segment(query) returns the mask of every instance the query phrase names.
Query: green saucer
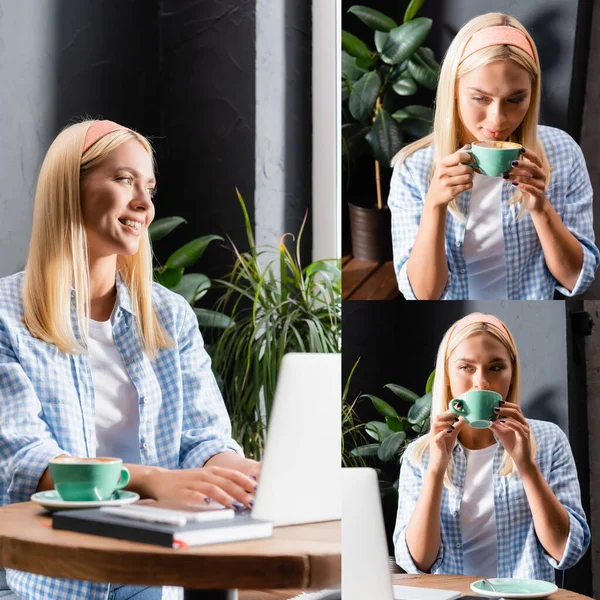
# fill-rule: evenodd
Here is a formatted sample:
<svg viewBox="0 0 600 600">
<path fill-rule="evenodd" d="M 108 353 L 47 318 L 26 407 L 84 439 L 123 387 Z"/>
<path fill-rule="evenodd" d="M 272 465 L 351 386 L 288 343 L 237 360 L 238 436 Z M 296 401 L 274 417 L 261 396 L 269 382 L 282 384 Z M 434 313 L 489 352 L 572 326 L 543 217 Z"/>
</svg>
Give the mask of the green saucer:
<svg viewBox="0 0 600 600">
<path fill-rule="evenodd" d="M 485 596 L 493 598 L 544 598 L 552 594 L 559 589 L 556 585 L 546 581 L 531 579 L 505 578 L 491 578 L 487 580 L 479 580 L 472 583 L 470 587 L 472 591 Z M 495 592 L 487 582 L 488 581 L 493 585 L 496 591 Z"/>
<path fill-rule="evenodd" d="M 56 490 L 48 490 L 50 491 L 38 492 L 31 496 L 31 500 L 39 504 L 50 512 L 61 510 L 88 508 L 92 508 L 104 506 L 120 506 L 130 504 L 139 500 L 140 496 L 136 493 L 131 491 L 123 490 L 118 491 L 113 494 L 113 498 L 103 501 L 66 501 L 62 499 Z"/>
</svg>

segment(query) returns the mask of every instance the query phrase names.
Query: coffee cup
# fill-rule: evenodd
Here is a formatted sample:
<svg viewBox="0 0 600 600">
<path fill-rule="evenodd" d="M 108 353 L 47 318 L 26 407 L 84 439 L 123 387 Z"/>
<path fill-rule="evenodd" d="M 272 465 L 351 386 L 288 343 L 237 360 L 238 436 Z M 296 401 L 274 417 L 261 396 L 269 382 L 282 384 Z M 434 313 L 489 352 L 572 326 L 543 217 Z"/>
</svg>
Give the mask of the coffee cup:
<svg viewBox="0 0 600 600">
<path fill-rule="evenodd" d="M 463 163 L 478 170 L 484 175 L 492 177 L 500 177 L 512 168 L 512 161 L 519 159 L 522 147 L 520 144 L 512 142 L 496 141 L 489 141 L 485 142 L 473 142 L 470 149 L 462 151 L 473 156 L 473 163 Z"/>
<path fill-rule="evenodd" d="M 490 418 L 495 415 L 494 408 L 500 407 L 500 402 L 502 398 L 501 394 L 487 390 L 471 390 L 450 401 L 449 409 L 456 415 L 464 417 L 471 427 L 478 429 L 488 428 L 490 425 Z"/>
<path fill-rule="evenodd" d="M 102 501 L 110 499 L 115 491 L 123 488 L 129 483 L 130 477 L 128 469 L 124 467 L 121 459 L 108 457 L 85 457 L 81 458 L 68 456 L 54 458 L 49 464 L 49 471 L 56 490 L 64 501 Z"/>
</svg>

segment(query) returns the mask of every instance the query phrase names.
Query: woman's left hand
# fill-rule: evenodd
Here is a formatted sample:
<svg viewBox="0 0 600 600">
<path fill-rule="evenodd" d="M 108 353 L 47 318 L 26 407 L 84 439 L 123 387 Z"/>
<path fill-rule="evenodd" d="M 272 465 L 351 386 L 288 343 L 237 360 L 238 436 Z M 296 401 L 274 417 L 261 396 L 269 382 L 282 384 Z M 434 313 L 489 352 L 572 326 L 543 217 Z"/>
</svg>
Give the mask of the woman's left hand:
<svg viewBox="0 0 600 600">
<path fill-rule="evenodd" d="M 516 404 L 508 402 L 503 402 L 500 406 L 498 411 L 495 411 L 497 419 L 491 423 L 491 428 L 503 446 L 515 463 L 519 471 L 522 472 L 533 465 L 533 460 L 531 457 L 531 431 L 528 423 L 521 411 L 521 408 Z"/>
<path fill-rule="evenodd" d="M 226 451 L 215 455 L 208 460 L 205 464 L 205 466 L 216 466 L 236 470 L 253 479 L 259 482 L 261 469 L 261 462 L 246 458 L 231 451 Z"/>
<path fill-rule="evenodd" d="M 547 201 L 546 192 L 545 194 L 547 173 L 544 171 L 542 162 L 533 151 L 525 149 L 518 161 L 513 161 L 512 169 L 503 177 L 514 184 L 516 188 L 521 191 L 523 198 L 523 204 L 527 210 L 533 212 L 540 211 L 544 206 Z"/>
</svg>

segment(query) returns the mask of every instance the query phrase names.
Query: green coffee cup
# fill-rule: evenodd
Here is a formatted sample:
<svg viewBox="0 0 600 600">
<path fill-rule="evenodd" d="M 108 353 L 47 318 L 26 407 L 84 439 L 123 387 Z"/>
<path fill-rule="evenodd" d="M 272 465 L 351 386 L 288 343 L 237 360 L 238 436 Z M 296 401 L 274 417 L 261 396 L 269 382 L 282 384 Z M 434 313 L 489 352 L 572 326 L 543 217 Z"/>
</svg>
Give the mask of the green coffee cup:
<svg viewBox="0 0 600 600">
<path fill-rule="evenodd" d="M 499 407 L 502 399 L 501 394 L 487 390 L 471 390 L 450 401 L 450 410 L 455 414 L 464 417 L 471 427 L 478 429 L 488 428 L 491 425 L 489 420 L 494 414 L 494 408 Z"/>
<path fill-rule="evenodd" d="M 488 142 L 472 142 L 471 149 L 462 151 L 473 155 L 474 162 L 465 164 L 475 169 L 479 169 L 483 175 L 494 177 L 500 177 L 512 168 L 512 161 L 519 159 L 522 146 L 518 143 L 498 141 L 492 141 Z"/>
<path fill-rule="evenodd" d="M 102 457 L 94 458 L 59 457 L 50 461 L 49 466 L 50 475 L 57 491 L 64 501 L 102 501 L 110 499 L 115 491 L 123 488 L 129 483 L 130 477 L 128 469 L 124 467 L 121 458 L 106 458 Z"/>
</svg>

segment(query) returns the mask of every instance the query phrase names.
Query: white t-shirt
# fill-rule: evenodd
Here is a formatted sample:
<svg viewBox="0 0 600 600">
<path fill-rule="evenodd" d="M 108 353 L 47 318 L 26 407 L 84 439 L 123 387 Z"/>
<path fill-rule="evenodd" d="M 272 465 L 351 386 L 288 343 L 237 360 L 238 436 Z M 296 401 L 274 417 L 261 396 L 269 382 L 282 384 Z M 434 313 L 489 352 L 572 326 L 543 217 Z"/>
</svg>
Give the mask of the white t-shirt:
<svg viewBox="0 0 600 600">
<path fill-rule="evenodd" d="M 497 577 L 497 541 L 495 512 L 493 490 L 493 464 L 494 454 L 498 446 L 494 444 L 487 448 L 479 450 L 470 450 L 463 447 L 467 463 L 464 491 L 460 507 L 460 520 L 463 554 L 463 574 L 468 575 L 486 577 Z"/>
<path fill-rule="evenodd" d="M 96 428 L 96 456 L 108 456 L 121 458 L 126 463 L 140 464 L 141 460 L 139 445 L 139 395 L 128 374 L 124 363 L 114 341 L 111 321 L 100 322 L 89 319 L 88 344 L 90 368 L 95 392 Z"/>
<path fill-rule="evenodd" d="M 507 299 L 506 272 L 502 217 L 502 192 L 503 180 L 474 173 L 472 191 L 464 238 L 464 254 L 466 265 L 470 299 Z"/>
</svg>

